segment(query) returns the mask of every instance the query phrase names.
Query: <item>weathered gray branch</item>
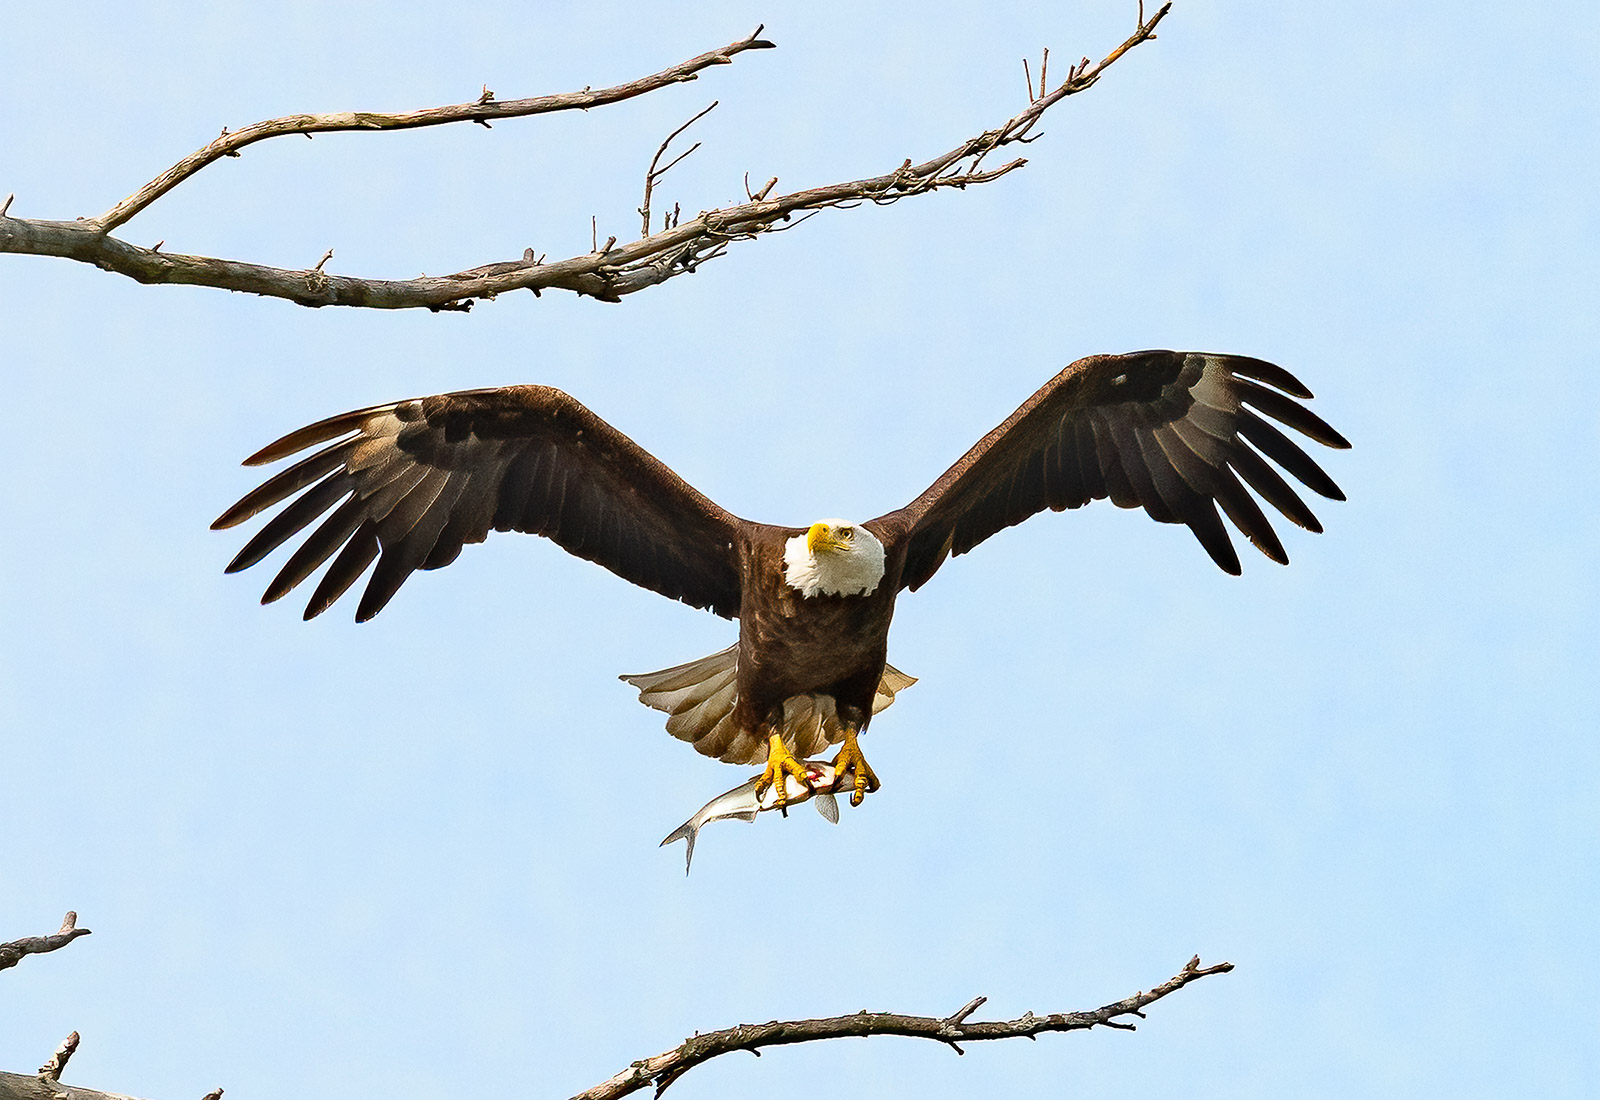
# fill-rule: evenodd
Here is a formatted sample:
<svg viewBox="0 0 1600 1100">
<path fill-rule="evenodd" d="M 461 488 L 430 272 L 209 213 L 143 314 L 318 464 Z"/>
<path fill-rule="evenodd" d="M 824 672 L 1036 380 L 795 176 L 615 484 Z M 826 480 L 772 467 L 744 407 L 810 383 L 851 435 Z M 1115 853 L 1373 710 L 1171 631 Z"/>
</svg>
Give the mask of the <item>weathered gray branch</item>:
<svg viewBox="0 0 1600 1100">
<path fill-rule="evenodd" d="M 39 1075 L 26 1075 L 0 1072 L 0 1100 L 131 1100 L 127 1097 L 68 1085 Z"/>
<path fill-rule="evenodd" d="M 307 306 L 339 305 L 391 309 L 467 310 L 475 299 L 491 299 L 506 291 L 559 289 L 611 302 L 684 273 L 723 254 L 730 243 L 780 231 L 822 209 L 871 202 L 883 204 L 944 188 L 961 188 L 993 181 L 1027 163 L 1020 158 L 987 170 L 982 161 L 997 148 L 1032 140 L 1028 136 L 1046 110 L 1063 99 L 1092 87 L 1107 68 L 1133 47 L 1149 39 L 1170 8 L 1170 2 L 1139 24 L 1133 35 L 1098 63 L 1081 62 L 1058 88 L 1034 98 L 1018 116 L 920 165 L 907 160 L 891 173 L 767 198 L 770 187 L 749 203 L 710 211 L 625 245 L 547 264 L 528 249 L 521 259 L 488 264 L 446 276 L 387 281 L 334 275 L 318 270 L 286 270 L 231 260 L 168 253 L 128 244 L 108 232 L 200 168 L 250 142 L 286 133 L 308 133 L 315 129 L 380 129 L 502 117 L 590 105 L 573 97 L 611 96 L 605 103 L 693 77 L 698 68 L 727 61 L 739 50 L 771 46 L 754 35 L 653 76 L 614 89 L 499 103 L 486 96 L 479 103 L 394 116 L 349 114 L 284 118 L 223 135 L 99 218 L 69 222 L 10 218 L 0 212 L 0 251 L 74 259 L 147 283 L 200 285 L 281 298 Z"/>
<path fill-rule="evenodd" d="M 888 1035 L 928 1039 L 944 1043 L 961 1055 L 960 1043 L 1036 1036 L 1042 1033 L 1087 1030 L 1100 1025 L 1131 1031 L 1136 1026 L 1118 1019 L 1131 1014 L 1143 1018 L 1142 1009 L 1200 978 L 1234 969 L 1230 962 L 1202 968 L 1197 955 L 1175 976 L 1152 989 L 1090 1011 L 1036 1015 L 1030 1012 L 1014 1020 L 968 1022 L 967 1018 L 986 1001 L 979 996 L 949 1017 L 937 1018 L 866 1012 L 837 1017 L 739 1026 L 692 1037 L 673 1050 L 635 1062 L 609 1080 L 575 1096 L 572 1100 L 611 1100 L 653 1085 L 656 1097 L 687 1071 L 713 1058 L 742 1049 L 759 1055 L 760 1048 L 837 1038 Z"/>
<path fill-rule="evenodd" d="M 613 87 L 497 102 L 487 86 L 475 102 L 398 113 L 356 112 L 290 116 L 259 122 L 232 133 L 227 130 L 100 216 L 84 222 L 101 233 L 118 227 L 191 176 L 222 157 L 239 156 L 239 150 L 256 142 L 284 135 L 416 128 L 470 121 L 489 126 L 488 121 L 601 106 L 633 98 L 669 85 L 697 79 L 698 72 L 715 65 L 730 64 L 735 55 L 753 49 L 775 48 L 773 43 L 760 39 L 761 26 L 745 38 L 704 53 L 655 74 Z"/>
<path fill-rule="evenodd" d="M 761 1048 L 849 1037 L 888 1035 L 928 1039 L 946 1044 L 961 1055 L 961 1043 L 1024 1037 L 1034 1039 L 1038 1034 L 1092 1029 L 1098 1026 L 1134 1031 L 1135 1025 L 1120 1019 L 1128 1015 L 1144 1018 L 1144 1008 L 1197 980 L 1234 969 L 1230 962 L 1202 967 L 1197 955 L 1175 976 L 1153 988 L 1090 1011 L 1035 1015 L 1032 1011 L 1012 1020 L 971 1022 L 968 1018 L 986 1002 L 984 997 L 975 998 L 950 1016 L 939 1018 L 864 1011 L 848 1016 L 746 1025 L 695 1035 L 671 1051 L 635 1062 L 614 1077 L 577 1095 L 573 1100 L 612 1100 L 652 1086 L 657 1097 L 686 1072 L 720 1055 L 743 1050 L 759 1055 Z M 62 1085 L 43 1069 L 38 1077 L 0 1072 L 0 1100 L 128 1100 L 122 1096 Z M 204 1100 L 218 1100 L 220 1088 Z"/>
<path fill-rule="evenodd" d="M 76 927 L 77 914 L 73 911 L 68 911 L 58 932 L 44 936 L 28 937 L 0 945 L 0 971 L 16 966 L 25 955 L 58 950 L 79 937 L 91 934 L 89 929 Z"/>
</svg>

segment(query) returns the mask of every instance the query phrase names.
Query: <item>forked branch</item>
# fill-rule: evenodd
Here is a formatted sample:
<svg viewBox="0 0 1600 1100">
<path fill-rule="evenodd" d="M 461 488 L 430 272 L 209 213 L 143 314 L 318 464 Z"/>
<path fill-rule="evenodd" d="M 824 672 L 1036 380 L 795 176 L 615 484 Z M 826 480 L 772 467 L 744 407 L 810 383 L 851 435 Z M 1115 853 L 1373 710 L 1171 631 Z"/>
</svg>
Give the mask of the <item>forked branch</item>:
<svg viewBox="0 0 1600 1100">
<path fill-rule="evenodd" d="M 701 142 L 695 143 L 664 166 L 659 166 L 661 158 L 673 141 L 690 127 L 718 106 L 718 100 L 713 102 L 671 133 L 661 144 L 653 158 L 646 173 L 642 204 L 638 211 L 642 217 L 642 237 L 648 237 L 651 232 L 651 203 L 655 185 L 670 169 L 700 148 Z M 672 228 L 670 216 L 664 228 Z"/>
<path fill-rule="evenodd" d="M 14 967 L 28 954 L 46 953 L 60 949 L 77 938 L 90 934 L 90 929 L 76 927 L 77 914 L 73 911 L 68 911 L 58 932 L 47 935 L 24 938 L 0 945 L 0 970 Z"/>
<path fill-rule="evenodd" d="M 932 159 L 915 165 L 908 159 L 886 174 L 769 197 L 771 183 L 746 203 L 705 212 L 686 222 L 674 213 L 660 232 L 649 233 L 649 194 L 642 208 L 645 235 L 630 243 L 550 263 L 527 248 L 520 259 L 487 264 L 450 275 L 402 280 L 369 279 L 330 274 L 320 269 L 281 269 L 232 260 L 179 254 L 133 245 L 108 234 L 150 203 L 210 163 L 253 142 L 284 134 L 359 129 L 390 129 L 517 116 L 610 103 L 692 78 L 706 66 L 728 63 L 736 53 L 773 45 L 753 35 L 648 77 L 607 90 L 498 102 L 488 90 L 474 103 L 395 115 L 363 113 L 293 116 L 226 132 L 99 217 L 68 222 L 11 218 L 0 211 L 0 252 L 53 256 L 89 263 L 147 284 L 170 283 L 207 286 L 286 299 L 305 306 L 352 306 L 389 309 L 467 310 L 477 299 L 492 299 L 506 291 L 560 289 L 612 302 L 681 274 L 723 254 L 730 243 L 784 230 L 825 208 L 890 203 L 915 195 L 991 182 L 1025 165 L 1021 157 L 988 169 L 983 162 L 995 149 L 1032 140 L 1030 133 L 1051 105 L 1089 88 L 1126 52 L 1150 38 L 1171 7 L 1169 2 L 1140 22 L 1134 34 L 1099 62 L 1069 67 L 1067 79 L 1053 90 L 1034 95 L 1022 113 Z M 647 181 L 661 177 L 653 165 Z"/>
</svg>

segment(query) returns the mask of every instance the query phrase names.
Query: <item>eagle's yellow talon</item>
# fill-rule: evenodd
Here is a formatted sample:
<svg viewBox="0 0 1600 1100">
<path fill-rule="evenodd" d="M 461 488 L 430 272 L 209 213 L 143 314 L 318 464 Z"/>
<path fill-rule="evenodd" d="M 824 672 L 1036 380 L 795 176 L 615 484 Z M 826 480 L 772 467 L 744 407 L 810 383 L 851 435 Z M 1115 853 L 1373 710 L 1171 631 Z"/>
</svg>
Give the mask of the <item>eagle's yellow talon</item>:
<svg viewBox="0 0 1600 1100">
<path fill-rule="evenodd" d="M 882 786 L 862 754 L 854 731 L 847 731 L 840 751 L 832 763 L 836 774 L 852 768 L 854 781 L 850 799 L 851 806 L 856 807 L 861 805 L 867 793 L 875 792 Z"/>
<path fill-rule="evenodd" d="M 787 778 L 792 775 L 803 785 L 809 788 L 811 784 L 807 769 L 793 754 L 784 743 L 780 734 L 770 734 L 769 739 L 769 754 L 766 767 L 754 793 L 758 801 L 769 788 L 775 787 L 777 796 L 775 806 L 786 815 L 787 795 Z"/>
</svg>

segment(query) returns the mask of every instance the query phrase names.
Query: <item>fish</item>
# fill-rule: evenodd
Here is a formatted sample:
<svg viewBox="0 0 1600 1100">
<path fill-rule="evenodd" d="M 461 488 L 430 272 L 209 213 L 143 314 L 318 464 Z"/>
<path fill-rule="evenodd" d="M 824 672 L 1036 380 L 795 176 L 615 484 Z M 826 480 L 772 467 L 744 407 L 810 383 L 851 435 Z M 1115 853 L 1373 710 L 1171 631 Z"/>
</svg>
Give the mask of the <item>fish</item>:
<svg viewBox="0 0 1600 1100">
<path fill-rule="evenodd" d="M 727 819 L 754 822 L 759 813 L 778 808 L 778 792 L 775 784 L 767 789 L 759 799 L 754 792 L 762 777 L 758 776 L 714 798 L 660 843 L 662 847 L 680 839 L 686 840 L 685 872 L 688 876 L 698 831 L 708 822 Z M 839 812 L 834 792 L 854 786 L 854 771 L 850 767 L 839 773 L 830 762 L 819 760 L 802 761 L 811 785 L 807 786 L 791 775 L 785 777 L 786 804 L 784 810 L 814 798 L 818 812 L 832 824 L 838 824 Z"/>
</svg>

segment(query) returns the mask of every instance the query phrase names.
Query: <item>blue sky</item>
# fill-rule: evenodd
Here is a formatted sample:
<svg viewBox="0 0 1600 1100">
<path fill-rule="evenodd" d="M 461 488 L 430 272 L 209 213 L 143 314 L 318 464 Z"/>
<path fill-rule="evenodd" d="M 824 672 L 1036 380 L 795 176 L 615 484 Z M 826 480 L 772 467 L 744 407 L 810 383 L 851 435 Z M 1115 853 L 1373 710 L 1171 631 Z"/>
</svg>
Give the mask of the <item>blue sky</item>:
<svg viewBox="0 0 1600 1100">
<path fill-rule="evenodd" d="M 0 259 L 7 399 L 0 563 L 1 939 L 47 931 L 72 907 L 95 935 L 0 976 L 0 1069 L 30 1071 L 74 1028 L 85 1035 L 69 1081 L 159 1099 L 434 1095 L 468 1073 L 485 1095 L 569 1095 L 700 1028 L 872 1008 L 943 1015 L 981 992 L 997 1016 L 1092 1007 L 1158 983 L 1194 954 L 1239 965 L 1154 1007 L 1140 1029 L 948 1050 L 884 1038 L 795 1048 L 707 1065 L 674 1087 L 682 1097 L 801 1096 L 845 1084 L 868 1095 L 986 1096 L 1036 1090 L 1243 1096 L 1592 1096 L 1600 1084 L 1600 1016 L 1582 978 L 1595 964 L 1600 881 L 1594 561 L 1600 543 L 1596 101 L 1600 14 L 1487 3 L 1177 3 L 1159 36 L 1046 119 L 1026 169 L 987 187 L 823 216 L 617 305 L 523 293 L 458 314 L 312 310 L 205 289 L 142 286 L 66 260 Z M 1314 407 L 1356 444 L 1323 463 L 1351 499 L 1320 508 L 1326 535 L 1285 532 L 1290 568 L 1254 557 L 1238 580 L 1219 573 L 1187 533 L 1102 504 L 1004 532 L 900 603 L 889 657 L 919 678 L 863 741 L 885 788 L 832 829 L 813 814 L 707 828 L 689 880 L 658 838 L 746 773 L 696 757 L 614 677 L 684 661 L 729 644 L 733 625 L 658 598 L 533 538 L 502 536 L 409 583 L 381 617 L 358 628 L 347 606 L 302 624 L 297 601 L 257 607 L 267 575 L 222 576 L 241 539 L 206 524 L 256 481 L 239 459 L 289 428 L 358 405 L 458 388 L 534 381 L 566 388 L 736 514 L 778 523 L 876 515 L 905 503 L 1063 364 L 1084 354 L 1148 346 L 1239 352 L 1283 363 L 1317 391 Z M 0 185 L 17 217 L 69 218 L 101 211 L 227 126 L 300 111 L 391 109 L 600 86 L 647 73 L 766 25 L 779 47 L 643 99 L 593 112 L 400 134 L 280 139 L 213 166 L 122 229 L 130 241 L 285 266 L 394 278 L 589 246 L 589 222 L 629 240 L 645 164 L 667 131 L 718 98 L 660 195 L 692 212 L 736 200 L 744 173 L 785 190 L 878 173 L 938 153 L 1021 109 L 1021 58 L 1101 56 L 1132 28 L 1132 2 L 904 9 L 527 5 L 454 14 L 434 5 L 94 5 L 7 13 L 10 59 L 0 74 Z"/>
</svg>

